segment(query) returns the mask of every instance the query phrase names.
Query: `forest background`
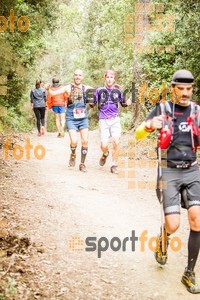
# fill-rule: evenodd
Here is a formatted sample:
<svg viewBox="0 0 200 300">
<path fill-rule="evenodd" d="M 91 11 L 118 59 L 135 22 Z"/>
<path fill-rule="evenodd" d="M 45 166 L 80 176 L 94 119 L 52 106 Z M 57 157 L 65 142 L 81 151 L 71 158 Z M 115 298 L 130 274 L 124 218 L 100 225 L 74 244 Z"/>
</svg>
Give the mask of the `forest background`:
<svg viewBox="0 0 200 300">
<path fill-rule="evenodd" d="M 103 75 L 106 69 L 114 69 L 117 73 L 117 81 L 125 89 L 135 87 L 134 104 L 131 108 L 126 109 L 121 112 L 122 127 L 127 130 L 134 127 L 146 114 L 153 104 L 149 99 L 158 99 L 158 94 L 162 97 L 162 91 L 166 83 L 169 89 L 172 74 L 178 69 L 186 68 L 192 71 L 196 79 L 195 94 L 194 100 L 198 101 L 200 92 L 200 73 L 199 69 L 200 53 L 200 1 L 187 0 L 183 1 L 179 0 L 173 1 L 169 0 L 155 1 L 144 0 L 139 2 L 134 0 L 104 0 L 100 1 L 92 0 L 63 1 L 57 0 L 1 0 L 0 9 L 0 77 L 0 132 L 9 130 L 14 131 L 29 131 L 36 125 L 30 105 L 30 90 L 34 87 L 36 79 L 41 79 L 44 83 L 51 82 L 53 76 L 58 76 L 62 84 L 71 83 L 74 69 L 79 68 L 83 70 L 85 75 L 84 82 L 95 87 L 101 86 L 104 82 Z M 18 25 L 20 16 L 26 16 L 29 21 L 29 29 L 25 32 L 21 32 Z M 16 18 L 13 32 L 11 32 L 10 22 L 4 23 L 9 17 L 13 8 Z M 97 110 L 90 110 L 91 129 L 97 125 Z M 48 125 L 50 131 L 54 129 L 50 113 Z"/>
</svg>

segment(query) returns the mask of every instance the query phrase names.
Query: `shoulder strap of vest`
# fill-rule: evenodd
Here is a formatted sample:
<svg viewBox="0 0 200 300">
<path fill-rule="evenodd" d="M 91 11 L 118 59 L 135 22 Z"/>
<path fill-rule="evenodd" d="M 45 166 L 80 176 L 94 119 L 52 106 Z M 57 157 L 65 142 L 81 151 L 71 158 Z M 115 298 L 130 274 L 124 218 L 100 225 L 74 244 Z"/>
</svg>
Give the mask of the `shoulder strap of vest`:
<svg viewBox="0 0 200 300">
<path fill-rule="evenodd" d="M 82 84 L 82 87 L 81 88 L 77 87 L 77 89 L 79 89 L 82 93 L 82 95 L 84 103 L 86 103 L 87 97 L 86 92 L 85 94 L 86 86 Z M 75 87 L 74 84 L 71 84 L 71 94 L 75 91 Z M 69 104 L 72 104 L 73 102 L 72 98 Z"/>
<path fill-rule="evenodd" d="M 200 126 L 200 106 L 197 104 L 193 102 L 191 102 L 191 108 L 190 117 L 193 119 L 194 125 L 196 127 L 197 131 Z"/>
<path fill-rule="evenodd" d="M 116 89 L 117 90 L 120 92 L 120 90 L 116 87 L 115 87 L 109 91 L 107 90 L 105 86 L 104 87 L 100 87 L 98 90 L 98 91 L 100 98 L 100 102 L 98 102 L 98 108 L 100 109 L 110 100 L 115 104 L 118 109 L 118 103 L 119 103 L 118 99 L 116 102 L 115 99 L 113 97 L 113 93 Z"/>
<path fill-rule="evenodd" d="M 160 111 L 162 115 L 163 114 L 172 115 L 172 110 L 170 105 L 169 102 L 161 102 L 159 103 L 160 107 Z M 192 116 L 196 115 L 200 113 L 200 106 L 197 104 L 193 102 L 191 102 L 191 110 L 190 115 Z"/>
<path fill-rule="evenodd" d="M 191 113 L 190 114 L 191 116 L 200 112 L 200 106 L 197 104 L 193 102 L 191 102 Z"/>
<path fill-rule="evenodd" d="M 98 105 L 98 109 L 100 110 L 104 105 L 107 101 L 108 99 L 108 92 L 105 87 L 101 87 L 99 88 L 98 89 L 98 93 L 100 100 L 99 98 Z"/>
<path fill-rule="evenodd" d="M 70 84 L 71 88 L 71 91 L 74 91 L 74 85 L 72 84 Z"/>
<path fill-rule="evenodd" d="M 85 105 L 87 102 L 87 96 L 86 91 L 86 87 L 83 83 L 82 88 L 83 98 Z"/>
<path fill-rule="evenodd" d="M 160 106 L 160 110 L 161 114 L 169 116 L 173 115 L 172 114 L 172 110 L 170 105 L 168 101 L 164 102 L 160 102 L 159 104 Z"/>
<path fill-rule="evenodd" d="M 82 88 L 80 89 L 78 86 L 77 88 L 81 90 L 82 90 L 82 92 L 85 92 L 86 87 L 84 87 L 86 86 L 82 84 Z M 74 84 L 71 83 L 70 86 L 71 84 L 71 90 L 72 92 L 75 88 Z"/>
</svg>

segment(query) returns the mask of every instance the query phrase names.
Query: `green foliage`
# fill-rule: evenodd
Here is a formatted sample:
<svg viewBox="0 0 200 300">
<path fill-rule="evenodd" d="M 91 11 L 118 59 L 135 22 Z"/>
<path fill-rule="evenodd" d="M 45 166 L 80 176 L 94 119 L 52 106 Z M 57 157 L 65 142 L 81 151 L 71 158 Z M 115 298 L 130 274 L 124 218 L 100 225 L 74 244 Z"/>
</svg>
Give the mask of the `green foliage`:
<svg viewBox="0 0 200 300">
<path fill-rule="evenodd" d="M 9 22 L 6 30 L 0 34 L 0 40 L 1 44 L 0 53 L 0 75 L 7 76 L 8 81 L 7 82 L 8 92 L 6 96 L 0 96 L 0 100 L 2 105 L 8 108 L 9 114 L 5 117 L 0 117 L 1 124 L 5 126 L 11 126 L 15 130 L 26 130 L 30 127 L 23 116 L 21 109 L 23 105 L 23 101 L 27 101 L 24 96 L 27 91 L 30 73 L 30 68 L 38 57 L 43 54 L 41 50 L 45 47 L 44 46 L 41 39 L 44 33 L 54 21 L 55 17 L 55 1 L 50 2 L 46 0 L 40 1 L 28 1 L 16 0 L 4 1 L 1 2 L 0 14 L 4 16 L 8 19 L 10 15 L 10 11 L 12 8 L 17 19 L 14 24 L 14 32 L 10 32 L 10 22 Z M 17 20 L 22 16 L 26 16 L 29 20 L 30 26 L 26 32 L 21 32 L 18 27 Z"/>
<path fill-rule="evenodd" d="M 128 132 L 126 131 L 130 130 L 130 128 L 132 120 L 132 113 L 133 115 L 132 111 L 128 110 L 127 111 L 121 112 L 120 115 L 120 119 L 122 128 L 122 132 Z"/>
<path fill-rule="evenodd" d="M 81 44 L 81 36 L 84 29 L 82 19 L 83 21 L 83 12 L 80 8 L 82 0 L 75 2 L 71 1 L 70 3 L 63 2 L 57 5 L 57 11 L 58 17 L 56 21 L 53 33 L 49 31 L 45 32 L 42 39 L 45 50 L 39 64 L 35 64 L 32 69 L 34 73 L 40 74 L 40 77 L 46 82 L 51 82 L 53 76 L 57 75 L 56 76 L 60 78 L 60 82 L 65 83 L 71 82 L 74 70 L 77 68 L 85 69 L 85 52 Z"/>
<path fill-rule="evenodd" d="M 99 120 L 98 118 L 99 112 L 97 108 L 97 106 L 93 107 L 95 108 L 89 108 L 88 110 L 89 124 L 89 128 L 90 130 L 94 130 L 98 128 L 98 120 Z"/>
<path fill-rule="evenodd" d="M 57 75 L 62 83 L 68 83 L 72 81 L 73 72 L 77 68 L 84 70 L 84 82 L 92 86 L 97 87 L 104 84 L 104 80 L 103 76 L 106 69 L 111 68 L 117 70 L 117 81 L 124 86 L 124 88 L 131 86 L 132 76 L 132 71 L 133 49 L 132 44 L 126 44 L 124 41 L 125 34 L 124 29 L 124 18 L 129 13 L 133 13 L 133 5 L 134 1 L 129 0 L 123 1 L 116 0 L 99 2 L 94 0 L 88 1 L 77 0 L 76 2 L 72 1 L 58 5 L 58 11 L 59 17 L 56 23 L 54 32 L 51 35 L 47 30 L 43 37 L 46 50 L 42 59 L 38 65 L 34 65 L 33 70 L 34 74 L 40 74 L 40 77 L 45 81 L 51 82 L 53 76 Z M 94 109 L 89 109 L 90 129 L 98 128 L 98 112 Z M 48 120 L 48 130 L 53 131 L 54 122 L 51 117 Z"/>
<path fill-rule="evenodd" d="M 5 298 L 3 294 L 1 292 L 0 294 L 0 300 L 5 300 Z"/>
<path fill-rule="evenodd" d="M 26 132 L 30 130 L 31 130 L 31 126 L 29 125 L 25 116 L 21 115 L 19 115 L 16 111 L 14 107 L 9 107 L 7 115 L 1 117 L 1 121 L 4 126 L 4 128 L 9 127 L 13 129 L 13 130 L 17 132 L 18 131 L 22 131 Z"/>
<path fill-rule="evenodd" d="M 85 8 L 84 31 L 83 38 L 84 46 L 86 50 L 86 56 L 87 70 L 95 83 L 101 86 L 104 82 L 103 75 L 106 69 L 114 69 L 117 73 L 118 77 L 117 79 L 120 84 L 127 84 L 127 80 L 131 80 L 132 75 L 131 72 L 132 68 L 133 52 L 132 44 L 126 44 L 124 41 L 125 36 L 124 27 L 124 22 L 125 18 L 128 13 L 133 13 L 133 5 L 134 1 L 126 1 L 118 0 L 106 1 L 108 0 L 100 1 L 91 0 Z"/>
<path fill-rule="evenodd" d="M 56 122 L 55 115 L 51 110 L 47 110 L 49 111 L 46 111 L 47 115 L 47 131 L 50 132 L 56 132 L 57 128 L 56 127 Z"/>
<path fill-rule="evenodd" d="M 12 297 L 14 297 L 17 291 L 16 287 L 17 283 L 16 282 L 12 277 L 8 276 L 7 276 L 5 281 L 3 282 L 2 283 L 0 296 L 0 300 L 13 299 L 15 299 Z"/>
<path fill-rule="evenodd" d="M 150 83 L 150 87 L 159 87 L 163 81 L 170 85 L 171 79 L 174 72 L 178 69 L 189 69 L 194 75 L 196 79 L 196 86 L 194 98 L 197 100 L 200 94 L 200 73 L 199 69 L 200 53 L 200 43 L 198 42 L 200 38 L 200 25 L 199 21 L 200 7 L 200 2 L 188 0 L 184 1 L 168 1 L 164 0 L 156 2 L 164 3 L 165 9 L 165 13 L 170 13 L 175 15 L 175 31 L 168 33 L 154 33 L 151 39 L 152 45 L 174 45 L 175 51 L 170 52 L 158 53 L 155 51 L 149 54 L 143 53 L 141 55 L 141 60 L 145 77 Z"/>
<path fill-rule="evenodd" d="M 17 130 L 28 130 L 31 126 L 26 124 L 35 124 L 34 116 L 29 109 L 29 94 L 35 83 L 35 79 L 41 79 L 45 82 L 51 82 L 53 76 L 59 76 L 61 83 L 71 83 L 74 70 L 78 68 L 83 69 L 85 77 L 84 82 L 96 88 L 104 84 L 103 75 L 106 69 L 114 69 L 117 73 L 117 81 L 125 89 L 131 85 L 137 59 L 134 55 L 132 43 L 125 43 L 125 19 L 128 14 L 134 14 L 134 5 L 137 0 L 79 0 L 75 1 L 65 0 L 1 0 L 0 14 L 8 18 L 12 7 L 16 16 L 27 16 L 30 22 L 30 26 L 27 32 L 21 32 L 17 27 L 17 22 L 15 22 L 15 30 L 12 34 L 8 29 L 0 35 L 1 46 L 0 51 L 0 75 L 8 76 L 8 94 L 0 97 L 0 104 L 8 108 L 9 112 L 6 117 L 0 116 L 0 127 L 8 125 Z M 155 87 L 159 90 L 163 81 L 170 84 L 172 74 L 179 68 L 187 68 L 193 72 L 196 80 L 195 96 L 197 100 L 200 94 L 200 75 L 199 71 L 200 49 L 200 25 L 199 21 L 200 5 L 199 1 L 189 0 L 182 1 L 178 0 L 157 0 L 156 3 L 163 3 L 165 8 L 164 14 L 175 14 L 175 32 L 151 33 L 151 44 L 156 45 L 175 45 L 175 51 L 160 53 L 154 52 L 149 54 L 142 52 L 139 58 L 139 67 L 142 66 L 142 72 L 138 81 L 144 80 L 149 81 L 148 89 Z M 132 112 L 124 110 L 122 114 L 123 123 L 126 129 Z M 95 128 L 97 121 L 97 114 L 92 109 L 89 114 L 91 122 L 91 128 Z M 50 131 L 55 130 L 54 116 L 50 114 L 48 127 Z M 156 19 L 155 13 L 149 13 L 148 20 L 152 25 Z M 152 106 L 148 104 L 145 109 L 148 111 Z"/>
</svg>

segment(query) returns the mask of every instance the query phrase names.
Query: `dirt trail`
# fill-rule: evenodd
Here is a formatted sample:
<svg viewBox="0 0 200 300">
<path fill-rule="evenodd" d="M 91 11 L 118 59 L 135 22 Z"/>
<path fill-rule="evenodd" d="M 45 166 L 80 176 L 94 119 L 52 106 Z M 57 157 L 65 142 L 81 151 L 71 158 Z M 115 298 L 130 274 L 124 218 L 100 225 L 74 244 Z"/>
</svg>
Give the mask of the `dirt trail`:
<svg viewBox="0 0 200 300">
<path fill-rule="evenodd" d="M 130 238 L 133 229 L 137 238 L 146 229 L 148 240 L 157 234 L 160 223 L 160 208 L 153 189 L 149 190 L 134 190 L 128 189 L 127 178 L 121 178 L 109 172 L 110 156 L 107 164 L 103 167 L 97 166 L 100 155 L 98 132 L 93 130 L 90 134 L 89 151 L 86 163 L 88 172 L 83 174 L 77 169 L 80 157 L 80 140 L 77 152 L 77 166 L 73 169 L 68 169 L 67 164 L 69 156 L 69 140 L 67 135 L 64 139 L 57 139 L 56 134 L 48 133 L 42 137 L 38 137 L 34 134 L 29 137 L 35 148 L 40 143 L 46 148 L 46 154 L 43 160 L 39 160 L 32 154 L 30 160 L 23 159 L 16 161 L 11 157 L 3 166 L 8 170 L 12 165 L 12 173 L 4 178 L 2 198 L 4 217 L 12 219 L 13 229 L 18 236 L 27 236 L 31 242 L 27 252 L 17 256 L 20 267 L 9 275 L 16 279 L 15 295 L 8 298 L 17 300 L 42 299 L 52 300 L 56 299 L 71 300 L 80 299 L 84 300 L 107 299 L 131 300 L 148 299 L 160 300 L 199 299 L 197 295 L 190 295 L 181 284 L 180 279 L 186 263 L 188 227 L 186 212 L 182 212 L 182 227 L 176 234 L 182 241 L 182 249 L 177 253 L 170 249 L 168 263 L 163 267 L 158 265 L 153 258 L 153 253 L 148 247 L 148 241 L 145 242 L 145 251 L 141 252 L 139 240 L 135 242 L 135 251 L 131 251 L 131 242 L 129 238 L 126 244 L 126 251 L 114 251 L 110 248 L 106 251 L 101 253 L 101 258 L 98 258 L 98 251 L 85 251 L 86 245 L 84 240 L 88 237 L 96 237 L 96 245 L 101 237 L 105 237 L 110 242 L 113 237 L 118 237 L 122 242 L 125 237 Z M 145 170 L 145 176 L 155 176 L 155 170 L 151 168 Z M 128 136 L 124 135 L 121 143 L 125 146 Z M 200 277 L 199 266 L 199 260 L 196 269 L 197 277 Z M 10 271 L 17 260 L 13 260 Z M 77 245 L 79 241 L 83 241 L 83 245 Z M 117 247 L 117 241 L 113 246 Z"/>
</svg>

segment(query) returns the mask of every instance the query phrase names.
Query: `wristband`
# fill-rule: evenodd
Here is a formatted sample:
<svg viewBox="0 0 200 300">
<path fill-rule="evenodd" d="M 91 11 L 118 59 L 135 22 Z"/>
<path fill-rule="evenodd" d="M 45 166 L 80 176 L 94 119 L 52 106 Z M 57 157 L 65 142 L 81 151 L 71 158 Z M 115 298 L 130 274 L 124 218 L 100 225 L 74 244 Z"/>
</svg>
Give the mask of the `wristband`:
<svg viewBox="0 0 200 300">
<path fill-rule="evenodd" d="M 145 131 L 146 122 L 145 121 L 143 122 L 136 128 L 135 135 L 136 139 L 138 140 L 146 138 L 150 133 L 150 131 L 149 133 L 146 129 Z"/>
<path fill-rule="evenodd" d="M 154 130 L 154 128 L 152 126 L 152 120 L 148 120 L 146 123 L 145 128 L 144 129 L 148 132 L 153 132 Z"/>
</svg>

